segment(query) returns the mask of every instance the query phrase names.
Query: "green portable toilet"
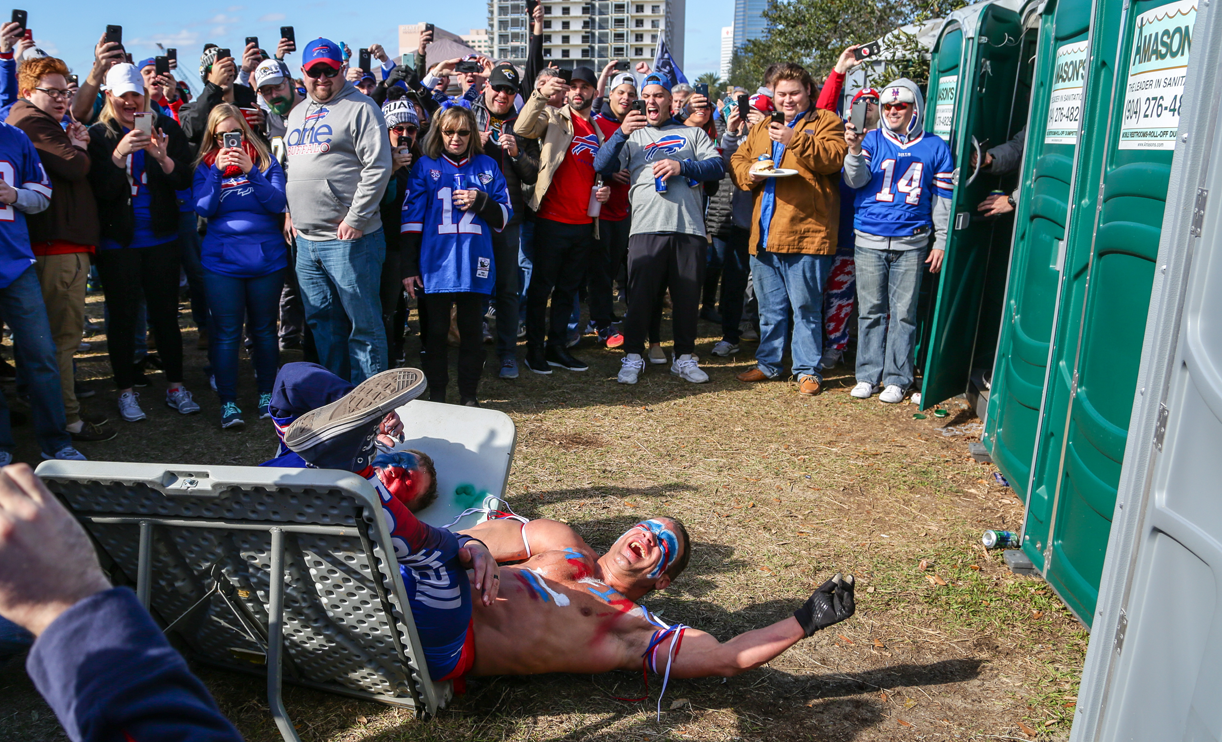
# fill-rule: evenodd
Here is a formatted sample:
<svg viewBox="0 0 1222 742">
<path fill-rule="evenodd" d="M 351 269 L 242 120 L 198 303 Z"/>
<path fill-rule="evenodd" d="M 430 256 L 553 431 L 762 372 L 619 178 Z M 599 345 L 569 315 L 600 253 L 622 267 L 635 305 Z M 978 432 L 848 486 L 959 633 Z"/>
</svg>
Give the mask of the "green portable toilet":
<svg viewBox="0 0 1222 742">
<path fill-rule="evenodd" d="M 1100 173 L 1100 188 L 1084 187 L 1085 178 L 1075 183 L 1051 354 L 1037 440 L 1023 547 L 1068 606 L 1089 626 L 1093 616 L 1119 482 L 1146 321 L 1198 0 L 1137 0 L 1124 4 L 1101 1 L 1097 4 L 1079 166 Z M 1113 69 L 1096 69 L 1095 63 L 1108 55 L 1093 52 L 1115 38 L 1119 52 Z M 1034 517 L 1037 496 L 1052 502 L 1046 520 Z M 1090 106 L 1111 99 L 1110 105 Z"/>
<path fill-rule="evenodd" d="M 1006 185 L 1013 191 L 1017 176 L 999 178 L 979 171 L 985 149 L 1007 142 L 1025 124 L 1029 91 L 1018 93 L 1024 34 L 1019 13 L 1023 0 L 997 0 L 970 6 L 951 13 L 943 25 L 932 52 L 926 129 L 948 140 L 955 160 L 957 177 L 952 199 L 952 217 L 942 271 L 927 282 L 933 303 L 922 313 L 921 344 L 922 369 L 921 407 L 927 407 L 966 391 L 973 367 L 979 363 L 992 364 L 1012 231 L 1010 219 L 978 219 L 977 205 L 993 190 Z M 972 153 L 979 155 L 975 169 L 969 164 Z M 977 335 L 982 326 L 986 328 L 983 339 Z M 991 295 L 996 297 L 990 304 L 984 299 Z"/>
<path fill-rule="evenodd" d="M 1025 18 L 1025 26 L 1039 25 L 1031 104 L 1008 279 L 1002 313 L 998 348 L 989 386 L 983 445 L 1020 498 L 1026 502 L 1050 344 L 1077 147 L 1087 66 L 1092 0 L 1053 0 Z"/>
</svg>

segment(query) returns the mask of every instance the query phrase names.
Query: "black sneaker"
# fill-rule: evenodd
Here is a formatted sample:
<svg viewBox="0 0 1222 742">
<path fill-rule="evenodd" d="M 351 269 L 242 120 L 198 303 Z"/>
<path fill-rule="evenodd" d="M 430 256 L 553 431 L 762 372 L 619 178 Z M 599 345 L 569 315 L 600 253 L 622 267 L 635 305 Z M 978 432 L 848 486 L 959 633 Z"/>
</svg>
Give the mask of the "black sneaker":
<svg viewBox="0 0 1222 742">
<path fill-rule="evenodd" d="M 74 394 L 77 399 L 85 399 L 94 397 L 97 393 L 96 389 L 84 386 L 77 381 L 74 385 Z"/>
<path fill-rule="evenodd" d="M 528 348 L 525 359 L 525 365 L 531 371 L 537 374 L 546 375 L 550 375 L 552 372 L 546 352 L 540 348 Z"/>
<path fill-rule="evenodd" d="M 413 368 L 386 370 L 366 380 L 342 398 L 304 414 L 291 425 L 284 435 L 284 444 L 315 467 L 359 471 L 371 462 L 375 446 L 378 425 L 384 416 L 424 392 L 427 385 L 423 372 Z"/>
<path fill-rule="evenodd" d="M 118 433 L 113 429 L 96 425 L 86 420 L 82 420 L 82 429 L 78 432 L 73 432 L 69 431 L 71 438 L 74 442 L 97 442 L 109 440 L 115 438 Z"/>
<path fill-rule="evenodd" d="M 559 346 L 552 346 L 547 349 L 546 356 L 546 360 L 549 365 L 564 368 L 570 371 L 579 372 L 583 372 L 588 370 L 588 365 L 582 362 L 575 357 L 564 348 Z"/>
<path fill-rule="evenodd" d="M 82 411 L 79 414 L 80 419 L 96 426 L 102 426 L 109 422 L 109 417 L 103 413 L 104 414 L 93 414 Z"/>
</svg>

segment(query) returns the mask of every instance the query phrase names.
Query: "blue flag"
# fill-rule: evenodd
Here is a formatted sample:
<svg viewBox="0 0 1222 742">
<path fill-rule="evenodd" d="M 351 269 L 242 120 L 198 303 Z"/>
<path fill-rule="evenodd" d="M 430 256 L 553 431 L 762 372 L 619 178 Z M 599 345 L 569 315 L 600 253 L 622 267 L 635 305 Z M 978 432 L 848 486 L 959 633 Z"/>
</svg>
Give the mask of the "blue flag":
<svg viewBox="0 0 1222 742">
<path fill-rule="evenodd" d="M 667 76 L 673 84 L 688 83 L 687 79 L 674 60 L 663 36 L 660 36 L 655 53 L 655 59 L 652 68 L 654 72 Z"/>
</svg>

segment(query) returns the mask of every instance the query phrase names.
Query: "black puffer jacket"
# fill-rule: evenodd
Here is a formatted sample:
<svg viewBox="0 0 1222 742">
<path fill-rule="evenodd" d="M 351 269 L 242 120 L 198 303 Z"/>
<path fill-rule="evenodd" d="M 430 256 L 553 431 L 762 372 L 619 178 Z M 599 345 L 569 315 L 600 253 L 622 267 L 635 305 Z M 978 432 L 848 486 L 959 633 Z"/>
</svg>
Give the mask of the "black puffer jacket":
<svg viewBox="0 0 1222 742">
<path fill-rule="evenodd" d="M 706 228 L 710 237 L 718 237 L 725 238 L 729 235 L 732 224 L 732 198 L 736 188 L 733 183 L 728 168 L 725 177 L 719 182 L 716 191 L 711 193 L 706 212 Z M 724 135 L 725 125 L 721 118 L 715 119 L 719 138 Z"/>
<path fill-rule="evenodd" d="M 89 153 L 91 162 L 89 178 L 98 208 L 101 238 L 113 240 L 126 247 L 133 241 L 135 229 L 135 215 L 132 203 L 131 188 L 125 168 L 118 167 L 111 161 L 114 150 L 124 135 L 116 123 L 99 122 L 90 127 Z M 155 125 L 168 136 L 167 154 L 174 163 L 174 171 L 167 175 L 153 157 L 145 156 L 145 167 L 151 202 L 151 224 L 154 234 L 159 237 L 177 234 L 179 224 L 179 207 L 176 191 L 191 189 L 193 181 L 192 153 L 186 138 L 178 124 L 171 118 L 158 113 Z"/>
</svg>

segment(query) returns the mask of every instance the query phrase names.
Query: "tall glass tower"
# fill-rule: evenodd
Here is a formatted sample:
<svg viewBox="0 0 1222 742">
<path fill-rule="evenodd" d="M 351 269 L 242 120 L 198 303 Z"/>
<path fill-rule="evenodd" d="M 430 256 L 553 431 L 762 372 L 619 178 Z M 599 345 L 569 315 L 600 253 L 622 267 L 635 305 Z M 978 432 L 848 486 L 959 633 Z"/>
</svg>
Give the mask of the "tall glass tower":
<svg viewBox="0 0 1222 742">
<path fill-rule="evenodd" d="M 768 0 L 735 0 L 733 47 L 735 51 L 748 41 L 759 38 L 764 35 L 766 24 L 762 14 L 768 5 Z"/>
</svg>

